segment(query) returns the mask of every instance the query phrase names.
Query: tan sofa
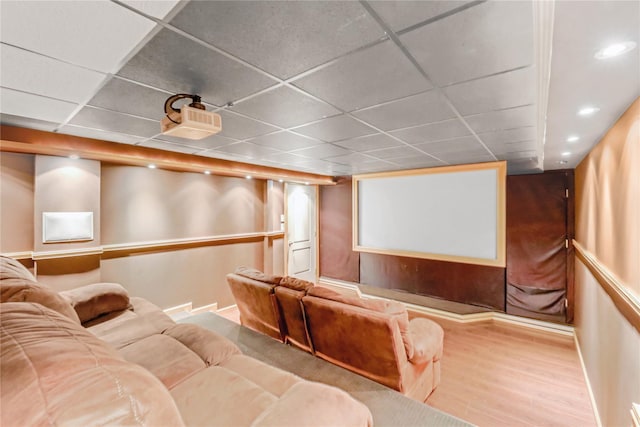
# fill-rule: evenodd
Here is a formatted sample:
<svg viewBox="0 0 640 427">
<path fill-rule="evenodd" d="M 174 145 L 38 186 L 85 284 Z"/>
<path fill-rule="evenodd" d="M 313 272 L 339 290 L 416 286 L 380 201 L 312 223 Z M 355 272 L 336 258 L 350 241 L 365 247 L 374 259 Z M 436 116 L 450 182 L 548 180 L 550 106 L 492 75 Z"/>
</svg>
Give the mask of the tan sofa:
<svg viewBox="0 0 640 427">
<path fill-rule="evenodd" d="M 267 321 L 280 326 L 279 339 L 296 346 L 328 361 L 357 373 L 399 391 L 407 396 L 423 402 L 440 382 L 440 361 L 442 357 L 444 332 L 438 324 L 428 319 L 409 319 L 405 306 L 397 302 L 347 297 L 330 289 L 290 277 L 280 278 L 268 275 L 270 290 L 268 296 L 269 304 L 253 305 L 254 301 L 244 296 L 258 294 L 252 287 L 262 288 L 266 285 L 258 283 L 261 273 L 253 269 L 242 268 L 227 276 L 240 310 L 241 323 L 261 333 L 263 331 L 254 324 L 263 324 Z M 264 315 L 262 310 L 265 306 L 270 310 L 262 321 L 254 320 Z"/>
<path fill-rule="evenodd" d="M 2 257 L 0 261 L 0 282 L 2 301 L 0 308 L 1 357 L 0 372 L 1 426 L 44 425 L 172 425 L 270 426 L 277 425 L 371 425 L 371 415 L 367 407 L 340 389 L 308 381 L 242 354 L 235 344 L 218 334 L 193 324 L 176 324 L 157 307 L 143 299 L 129 297 L 121 286 L 113 284 L 95 284 L 59 294 L 37 283 L 28 271 L 15 261 Z"/>
</svg>

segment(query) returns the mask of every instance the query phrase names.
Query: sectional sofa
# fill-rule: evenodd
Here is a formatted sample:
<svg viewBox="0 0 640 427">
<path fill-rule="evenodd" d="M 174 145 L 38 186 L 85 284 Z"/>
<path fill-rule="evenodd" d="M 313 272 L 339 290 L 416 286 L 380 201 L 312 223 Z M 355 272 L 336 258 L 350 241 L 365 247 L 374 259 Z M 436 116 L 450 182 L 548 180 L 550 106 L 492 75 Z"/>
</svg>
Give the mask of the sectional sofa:
<svg viewBox="0 0 640 427">
<path fill-rule="evenodd" d="M 194 324 L 176 324 L 157 307 L 143 299 L 131 297 L 117 284 L 94 284 L 58 293 L 38 283 L 28 270 L 15 260 L 0 256 L 0 352 L 0 426 L 52 425 L 116 425 L 181 426 L 185 425 L 256 426 L 318 425 L 339 426 L 368 426 L 372 424 L 371 414 L 367 407 L 340 389 L 309 381 L 244 355 L 234 343 L 222 336 Z"/>
<path fill-rule="evenodd" d="M 346 296 L 327 288 L 296 278 L 269 275 L 251 268 L 241 267 L 226 277 L 237 304 L 243 325 L 283 342 L 290 344 L 330 362 L 359 374 L 396 390 L 413 399 L 424 402 L 440 381 L 440 362 L 442 357 L 444 332 L 438 324 L 430 320 L 417 318 L 409 321 L 407 310 L 403 304 L 394 301 L 372 300 Z"/>
</svg>

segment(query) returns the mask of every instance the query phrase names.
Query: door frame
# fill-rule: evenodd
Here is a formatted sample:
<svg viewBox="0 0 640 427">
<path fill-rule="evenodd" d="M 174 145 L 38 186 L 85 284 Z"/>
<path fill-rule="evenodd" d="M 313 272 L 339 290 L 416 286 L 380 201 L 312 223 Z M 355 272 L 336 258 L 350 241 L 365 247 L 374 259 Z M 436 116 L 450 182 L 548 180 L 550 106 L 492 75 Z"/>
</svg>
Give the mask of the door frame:
<svg viewBox="0 0 640 427">
<path fill-rule="evenodd" d="M 285 218 L 284 229 L 284 272 L 287 277 L 289 274 L 289 203 L 289 189 L 290 185 L 310 186 L 314 187 L 314 193 L 315 201 L 314 205 L 315 211 L 315 235 L 312 240 L 315 247 L 315 266 L 314 271 L 315 283 L 317 284 L 319 280 L 319 211 L 319 185 L 315 184 L 289 183 L 285 181 L 284 190 L 284 214 Z"/>
</svg>

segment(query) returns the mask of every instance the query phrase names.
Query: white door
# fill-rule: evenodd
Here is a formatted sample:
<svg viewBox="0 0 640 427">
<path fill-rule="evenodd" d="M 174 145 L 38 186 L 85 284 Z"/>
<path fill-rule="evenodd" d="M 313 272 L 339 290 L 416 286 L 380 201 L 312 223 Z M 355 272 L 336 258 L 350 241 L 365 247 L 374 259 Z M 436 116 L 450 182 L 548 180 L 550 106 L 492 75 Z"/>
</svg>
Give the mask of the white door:
<svg viewBox="0 0 640 427">
<path fill-rule="evenodd" d="M 307 185 L 287 184 L 286 188 L 287 200 L 287 241 L 288 245 L 287 262 L 287 275 L 314 282 L 316 282 L 316 187 Z"/>
</svg>

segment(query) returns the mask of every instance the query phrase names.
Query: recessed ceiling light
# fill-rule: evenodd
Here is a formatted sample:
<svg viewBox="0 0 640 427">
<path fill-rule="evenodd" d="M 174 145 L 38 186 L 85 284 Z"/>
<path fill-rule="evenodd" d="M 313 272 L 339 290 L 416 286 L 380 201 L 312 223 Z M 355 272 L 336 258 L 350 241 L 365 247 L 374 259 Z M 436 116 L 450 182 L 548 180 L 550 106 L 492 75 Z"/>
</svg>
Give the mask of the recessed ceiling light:
<svg viewBox="0 0 640 427">
<path fill-rule="evenodd" d="M 210 175 L 212 173 L 208 170 L 205 170 L 203 173 L 206 175 Z"/>
<path fill-rule="evenodd" d="M 568 161 L 566 160 L 561 160 L 556 163 L 563 165 L 564 165 L 568 163 Z"/>
<path fill-rule="evenodd" d="M 564 152 L 560 154 L 564 157 L 570 156 L 571 154 L 571 152 Z"/>
<path fill-rule="evenodd" d="M 608 46 L 598 51 L 594 56 L 597 59 L 606 59 L 618 56 L 628 52 L 632 50 L 636 47 L 636 43 L 632 41 L 625 41 L 627 42 L 616 43 Z"/>
<path fill-rule="evenodd" d="M 252 176 L 250 175 L 246 175 L 246 177 L 244 178 L 248 179 L 252 179 Z"/>
<path fill-rule="evenodd" d="M 566 140 L 566 141 L 572 143 L 570 142 L 575 142 L 579 140 L 579 137 L 575 135 L 573 135 L 569 136 Z"/>
<path fill-rule="evenodd" d="M 303 184 L 308 185 L 309 185 L 309 182 L 306 182 Z"/>
<path fill-rule="evenodd" d="M 75 160 L 79 159 L 79 156 L 76 154 L 71 154 L 73 155 L 69 155 L 69 159 Z"/>
<path fill-rule="evenodd" d="M 154 164 L 149 164 L 147 167 L 151 169 L 155 169 L 157 166 Z"/>
<path fill-rule="evenodd" d="M 279 183 L 283 183 L 285 181 L 283 179 L 279 179 L 278 181 Z"/>
<path fill-rule="evenodd" d="M 588 116 L 597 112 L 600 110 L 598 107 L 588 106 L 589 107 L 585 107 L 581 108 L 578 112 L 578 115 L 583 116 Z"/>
</svg>

